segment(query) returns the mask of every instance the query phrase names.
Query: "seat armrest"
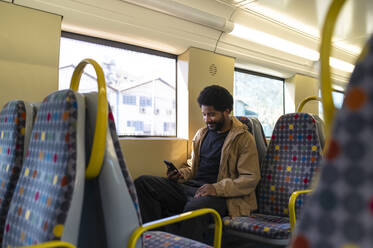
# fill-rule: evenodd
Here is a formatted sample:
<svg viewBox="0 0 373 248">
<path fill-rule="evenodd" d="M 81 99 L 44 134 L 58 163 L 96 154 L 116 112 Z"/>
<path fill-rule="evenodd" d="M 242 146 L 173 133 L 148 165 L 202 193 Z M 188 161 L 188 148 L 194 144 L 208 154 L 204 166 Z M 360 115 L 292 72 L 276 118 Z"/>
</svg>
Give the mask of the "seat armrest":
<svg viewBox="0 0 373 248">
<path fill-rule="evenodd" d="M 294 191 L 291 195 L 290 197 L 288 206 L 289 210 L 289 217 L 291 229 L 291 232 L 293 232 L 296 225 L 295 207 L 295 203 L 297 198 L 300 194 L 307 194 L 312 192 L 312 190 L 310 189 L 308 190 L 304 190 Z"/>
<path fill-rule="evenodd" d="M 178 215 L 176 215 L 158 220 L 146 223 L 136 229 L 132 234 L 128 242 L 128 248 L 134 248 L 137 241 L 140 236 L 146 231 L 171 224 L 193 218 L 203 215 L 208 214 L 212 214 L 214 218 L 215 225 L 214 236 L 214 248 L 221 248 L 222 227 L 222 223 L 221 218 L 218 212 L 213 209 L 204 208 L 200 209 L 183 213 Z"/>
<path fill-rule="evenodd" d="M 63 241 L 48 241 L 50 242 L 46 242 L 30 246 L 24 246 L 19 248 L 52 248 L 56 247 L 71 248 L 76 248 L 76 246 L 70 243 Z"/>
</svg>

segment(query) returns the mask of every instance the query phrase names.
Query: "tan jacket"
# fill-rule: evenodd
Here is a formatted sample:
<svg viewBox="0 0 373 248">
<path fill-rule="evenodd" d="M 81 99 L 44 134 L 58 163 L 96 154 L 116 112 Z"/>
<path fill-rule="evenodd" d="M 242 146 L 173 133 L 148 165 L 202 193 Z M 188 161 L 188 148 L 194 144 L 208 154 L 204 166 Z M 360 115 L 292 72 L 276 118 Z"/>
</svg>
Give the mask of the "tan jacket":
<svg viewBox="0 0 373 248">
<path fill-rule="evenodd" d="M 258 156 L 255 141 L 252 135 L 248 132 L 247 127 L 234 117 L 232 117 L 232 127 L 225 140 L 222 148 L 220 164 L 217 183 L 213 184 L 216 190 L 218 196 L 226 197 L 226 200 L 228 212 L 231 217 L 240 216 L 249 216 L 251 211 L 257 209 L 257 205 L 255 193 L 255 188 L 260 179 L 260 174 Z M 193 139 L 191 159 L 178 170 L 183 176 L 185 181 L 195 178 L 199 163 L 199 154 L 202 141 L 208 130 L 207 126 L 198 130 Z"/>
</svg>

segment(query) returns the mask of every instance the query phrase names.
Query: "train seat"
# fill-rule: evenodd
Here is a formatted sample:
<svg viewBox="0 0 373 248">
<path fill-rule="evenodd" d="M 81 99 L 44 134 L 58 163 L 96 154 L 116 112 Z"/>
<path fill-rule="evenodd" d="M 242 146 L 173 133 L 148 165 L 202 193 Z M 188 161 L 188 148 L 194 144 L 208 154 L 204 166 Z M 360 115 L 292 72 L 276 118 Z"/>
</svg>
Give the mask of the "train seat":
<svg viewBox="0 0 373 248">
<path fill-rule="evenodd" d="M 321 148 L 323 151 L 325 144 L 325 125 L 323 120 L 317 115 L 312 115 L 316 122 L 317 127 L 317 131 L 319 135 L 320 142 Z"/>
<path fill-rule="evenodd" d="M 235 116 L 239 120 L 248 127 L 249 132 L 253 135 L 255 140 L 259 158 L 259 164 L 261 165 L 264 159 L 267 149 L 267 143 L 263 128 L 259 120 L 255 117 Z"/>
<path fill-rule="evenodd" d="M 312 115 L 305 113 L 294 113 L 281 116 L 276 123 L 261 169 L 261 179 L 258 185 L 258 210 L 249 217 L 225 217 L 223 220 L 225 231 L 252 239 L 261 242 L 277 245 L 287 245 L 291 232 L 291 224 L 295 219 L 294 213 L 298 213 L 304 202 L 304 190 L 309 189 L 314 174 L 318 171 L 322 152 L 316 121 Z M 301 194 L 297 199 L 293 198 L 292 203 L 289 203 L 289 199 L 292 194 L 294 195 Z"/>
<path fill-rule="evenodd" d="M 1 185 L 0 190 L 0 230 L 4 230 L 6 217 L 8 212 L 11 199 L 19 177 L 20 172 L 22 168 L 24 156 L 27 149 L 33 121 L 34 111 L 31 104 L 20 100 L 16 100 L 6 103 L 0 113 L 0 181 Z M 0 235 L 0 243 L 2 239 L 2 232 Z"/>
<path fill-rule="evenodd" d="M 86 184 L 85 192 L 89 192 L 84 198 L 83 214 L 79 242 L 79 247 L 91 247 L 98 244 L 101 247 L 107 247 L 114 248 L 125 247 L 136 229 L 148 225 L 142 223 L 136 192 L 134 185 L 124 159 L 117 134 L 112 113 L 109 107 L 108 120 L 109 124 L 107 129 L 105 154 L 100 173 L 96 179 L 89 180 L 89 185 Z M 157 231 L 146 231 L 135 245 L 138 247 L 211 247 L 205 244 L 165 232 Z M 85 96 L 87 109 L 87 126 L 95 126 L 95 119 L 97 111 L 97 93 L 88 93 L 83 95 Z M 88 133 L 86 133 L 89 145 L 93 142 L 90 138 L 95 129 L 87 128 Z M 93 221 L 97 218 L 102 220 L 94 225 Z M 89 146 L 88 144 L 87 151 L 90 151 Z"/>
<path fill-rule="evenodd" d="M 373 224 L 372 220 L 373 208 L 373 197 L 372 183 L 373 169 L 372 165 L 373 157 L 373 145 L 372 141 L 373 135 L 372 123 L 373 117 L 373 38 L 371 38 L 367 46 L 367 52 L 364 58 L 358 61 L 352 74 L 346 91 L 343 105 L 336 115 L 333 122 L 330 141 L 322 165 L 319 182 L 306 207 L 297 226 L 291 248 L 310 247 L 372 247 L 373 241 Z"/>
<path fill-rule="evenodd" d="M 10 205 L 4 228 L 2 247 L 11 247 L 28 246 L 48 241 L 66 241 L 72 244 L 76 244 L 82 201 L 85 164 L 84 137 L 84 124 L 85 118 L 84 101 L 81 95 L 69 90 L 65 90 L 49 94 L 41 104 L 31 133 L 30 141 L 20 174 Z"/>
</svg>

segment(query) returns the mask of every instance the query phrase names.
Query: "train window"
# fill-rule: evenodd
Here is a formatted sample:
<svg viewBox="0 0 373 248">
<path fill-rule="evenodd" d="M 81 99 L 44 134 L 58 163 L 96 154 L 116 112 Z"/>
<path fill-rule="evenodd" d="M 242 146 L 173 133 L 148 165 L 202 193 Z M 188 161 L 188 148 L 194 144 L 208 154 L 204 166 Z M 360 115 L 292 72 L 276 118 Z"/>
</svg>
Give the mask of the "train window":
<svg viewBox="0 0 373 248">
<path fill-rule="evenodd" d="M 337 90 L 333 89 L 332 94 L 333 101 L 336 108 L 339 109 L 341 108 L 343 103 L 344 97 L 344 92 L 340 90 Z M 324 115 L 322 105 L 323 104 L 319 103 L 319 116 L 323 119 L 324 119 Z M 321 98 L 321 91 L 319 91 L 319 94 Z"/>
<path fill-rule="evenodd" d="M 280 78 L 270 76 L 235 68 L 234 77 L 234 115 L 238 116 L 257 117 L 262 124 L 266 137 L 271 137 L 273 129 L 276 122 L 279 117 L 284 114 L 284 80 Z"/>
<path fill-rule="evenodd" d="M 68 89 L 73 71 L 79 62 L 86 58 L 91 58 L 97 61 L 104 70 L 107 87 L 107 96 L 114 115 L 118 136 L 176 136 L 176 56 L 153 50 L 121 43 L 71 33 L 63 32 L 61 40 L 59 78 L 59 89 Z M 79 88 L 79 92 L 88 92 L 97 90 L 96 79 L 96 74 L 90 65 L 83 74 Z"/>
</svg>

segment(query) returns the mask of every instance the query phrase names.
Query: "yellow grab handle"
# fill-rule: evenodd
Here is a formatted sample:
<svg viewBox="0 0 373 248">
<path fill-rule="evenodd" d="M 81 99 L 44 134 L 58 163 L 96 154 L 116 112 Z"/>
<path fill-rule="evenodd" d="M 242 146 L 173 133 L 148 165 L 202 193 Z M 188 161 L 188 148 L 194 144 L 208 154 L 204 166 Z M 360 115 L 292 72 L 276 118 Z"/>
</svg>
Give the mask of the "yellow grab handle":
<svg viewBox="0 0 373 248">
<path fill-rule="evenodd" d="M 24 246 L 19 248 L 52 248 L 57 247 L 72 248 L 76 248 L 75 246 L 67 242 L 63 241 L 51 241 L 43 243 L 41 243 L 36 245 L 28 246 Z"/>
<path fill-rule="evenodd" d="M 321 72 L 321 91 L 324 115 L 325 124 L 326 128 L 326 140 L 328 141 L 330 134 L 331 123 L 332 123 L 334 116 L 335 109 L 332 97 L 331 77 L 329 60 L 331 52 L 331 39 L 334 31 L 336 20 L 345 1 L 346 0 L 334 0 L 331 5 L 328 11 L 323 27 L 322 32 L 320 52 Z"/>
<path fill-rule="evenodd" d="M 295 191 L 291 194 L 288 205 L 289 213 L 289 219 L 291 228 L 291 232 L 293 233 L 295 229 L 296 225 L 295 205 L 296 200 L 299 195 L 302 194 L 307 194 L 312 192 L 312 190 L 298 190 L 300 191 Z"/>
<path fill-rule="evenodd" d="M 297 108 L 297 112 L 301 112 L 305 104 L 312 100 L 321 101 L 321 98 L 316 96 L 311 96 L 306 98 L 300 102 Z"/>
<path fill-rule="evenodd" d="M 216 210 L 208 208 L 200 209 L 183 213 L 181 214 L 158 220 L 151 222 L 146 223 L 136 229 L 132 234 L 128 242 L 128 248 L 134 248 L 139 237 L 145 232 L 152 229 L 182 221 L 193 218 L 203 215 L 208 214 L 212 214 L 214 218 L 215 227 L 214 232 L 214 248 L 221 248 L 222 228 L 222 223 L 221 218 L 219 214 Z"/>
<path fill-rule="evenodd" d="M 88 166 L 86 170 L 86 178 L 91 179 L 97 177 L 101 169 L 102 164 L 104 157 L 106 142 L 106 134 L 108 122 L 108 107 L 106 91 L 106 84 L 104 74 L 102 69 L 97 62 L 91 59 L 83 59 L 78 65 L 74 71 L 73 75 L 71 80 L 70 89 L 77 91 L 79 86 L 80 80 L 85 67 L 87 64 L 91 64 L 94 68 L 96 72 L 97 76 L 98 90 L 98 106 L 96 120 L 96 124 L 92 148 L 89 161 Z"/>
</svg>

